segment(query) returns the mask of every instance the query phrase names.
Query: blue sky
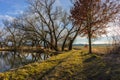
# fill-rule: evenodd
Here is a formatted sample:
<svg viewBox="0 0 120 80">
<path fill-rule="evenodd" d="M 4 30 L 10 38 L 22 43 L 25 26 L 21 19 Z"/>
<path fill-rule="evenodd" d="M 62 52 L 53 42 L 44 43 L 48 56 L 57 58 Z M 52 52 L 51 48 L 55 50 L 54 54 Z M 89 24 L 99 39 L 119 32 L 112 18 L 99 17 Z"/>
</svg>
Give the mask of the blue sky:
<svg viewBox="0 0 120 80">
<path fill-rule="evenodd" d="M 7 19 L 10 20 L 16 16 L 23 13 L 24 9 L 25 11 L 28 5 L 27 2 L 27 0 L 0 0 L 0 27 L 2 27 L 3 26 L 2 21 L 3 19 Z M 61 6 L 66 10 L 68 11 L 70 6 L 70 0 L 56 0 L 56 5 Z"/>
<path fill-rule="evenodd" d="M 4 15 L 15 16 L 20 13 L 21 13 L 25 10 L 28 5 L 27 2 L 27 0 L 0 0 L 0 15 Z M 64 9 L 69 10 L 70 5 L 70 1 L 68 0 L 56 0 L 56 5 L 62 6 Z"/>
<path fill-rule="evenodd" d="M 24 10 L 27 5 L 26 1 L 24 0 L 0 0 L 0 15 L 5 15 L 16 16 L 14 15 L 19 14 L 19 12 Z"/>
<path fill-rule="evenodd" d="M 0 0 L 0 28 L 3 27 L 2 20 L 5 19 L 11 20 L 12 19 L 16 16 L 22 13 L 24 13 L 22 12 L 26 9 L 27 5 L 26 0 Z"/>
<path fill-rule="evenodd" d="M 18 15 L 23 13 L 24 11 L 24 9 L 25 11 L 28 5 L 26 0 L 0 0 L 0 30 L 3 26 L 2 21 L 4 19 L 12 20 L 15 16 L 19 16 Z M 61 6 L 65 9 L 63 10 L 69 11 L 69 10 L 71 6 L 70 0 L 56 0 L 56 5 Z M 76 44 L 81 43 L 85 43 L 86 44 L 87 43 L 87 39 L 86 38 L 82 38 L 78 36 L 76 40 L 75 41 Z M 95 41 L 95 43 L 106 43 L 107 42 L 106 38 L 101 38 L 99 41 Z"/>
</svg>

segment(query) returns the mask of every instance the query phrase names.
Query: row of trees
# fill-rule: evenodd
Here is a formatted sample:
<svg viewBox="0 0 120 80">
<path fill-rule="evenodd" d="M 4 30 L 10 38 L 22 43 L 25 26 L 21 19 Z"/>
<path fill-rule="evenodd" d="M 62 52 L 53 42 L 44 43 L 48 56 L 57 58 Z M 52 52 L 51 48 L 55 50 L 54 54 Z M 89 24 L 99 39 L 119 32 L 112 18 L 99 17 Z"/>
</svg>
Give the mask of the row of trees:
<svg viewBox="0 0 120 80">
<path fill-rule="evenodd" d="M 29 0 L 28 3 L 29 3 L 29 7 L 26 12 L 18 17 L 12 20 L 13 21 L 4 20 L 3 22 L 5 26 L 4 30 L 5 28 L 4 37 L 2 32 L 1 34 L 1 45 L 11 46 L 14 47 L 15 50 L 20 47 L 28 45 L 35 46 L 42 46 L 45 48 L 49 48 L 58 51 L 58 50 L 62 50 L 63 51 L 67 46 L 68 50 L 71 50 L 72 49 L 72 45 L 74 41 L 78 35 L 85 36 L 87 35 L 87 37 L 89 41 L 89 53 L 92 53 L 91 43 L 91 39 L 99 36 L 106 33 L 107 24 L 113 20 L 114 17 L 115 19 L 116 14 L 118 14 L 120 10 L 119 9 L 120 5 L 114 1 L 104 0 L 74 0 L 73 2 L 73 6 L 71 9 L 70 13 L 68 13 L 62 9 L 62 8 L 55 5 L 55 1 L 57 0 Z"/>
<path fill-rule="evenodd" d="M 24 46 L 28 44 L 30 44 L 32 46 L 43 46 L 45 48 L 49 48 L 57 51 L 61 49 L 58 49 L 61 47 L 62 52 L 67 46 L 70 51 L 72 49 L 72 45 L 75 39 L 78 34 L 79 28 L 75 26 L 71 20 L 70 21 L 68 13 L 63 10 L 62 9 L 62 8 L 55 6 L 55 0 L 32 0 L 30 1 L 29 2 L 29 10 L 28 10 L 22 15 L 21 15 L 13 20 L 14 21 L 6 21 L 8 20 L 3 21 L 4 25 L 5 25 L 5 29 L 7 32 L 6 37 L 4 37 L 8 40 L 7 42 L 11 43 L 14 48 L 15 49 L 20 48 L 18 47 Z"/>
</svg>

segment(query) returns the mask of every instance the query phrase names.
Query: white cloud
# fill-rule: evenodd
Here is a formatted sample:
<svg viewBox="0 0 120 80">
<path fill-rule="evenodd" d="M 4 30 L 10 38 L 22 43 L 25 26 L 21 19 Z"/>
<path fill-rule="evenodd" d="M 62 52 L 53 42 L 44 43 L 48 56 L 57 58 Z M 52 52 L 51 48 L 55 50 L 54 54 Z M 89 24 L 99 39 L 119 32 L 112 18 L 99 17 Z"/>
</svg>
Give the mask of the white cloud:
<svg viewBox="0 0 120 80">
<path fill-rule="evenodd" d="M 11 21 L 16 18 L 13 17 L 8 15 L 0 15 L 0 20 L 7 20 Z"/>
<path fill-rule="evenodd" d="M 114 36 L 120 35 L 120 27 L 116 25 L 112 24 L 111 25 L 108 29 L 107 27 L 108 34 L 107 34 L 109 37 Z"/>
<path fill-rule="evenodd" d="M 95 41 L 97 42 L 93 42 L 93 44 L 110 44 L 112 42 L 106 41 Z"/>
<path fill-rule="evenodd" d="M 23 14 L 24 11 L 22 10 L 17 10 L 13 12 L 8 12 L 5 14 L 12 15 L 16 15 Z"/>
<path fill-rule="evenodd" d="M 1 30 L 4 26 L 2 22 L 2 20 L 4 20 L 13 21 L 15 18 L 11 16 L 7 15 L 0 15 L 0 28 Z"/>
<path fill-rule="evenodd" d="M 77 36 L 74 42 L 74 44 L 87 44 L 88 42 L 87 38 L 83 37 Z"/>
<path fill-rule="evenodd" d="M 102 37 L 97 40 L 92 43 L 94 44 L 110 44 L 112 41 L 113 40 L 109 37 Z"/>
<path fill-rule="evenodd" d="M 92 42 L 92 44 L 110 44 L 112 40 L 110 37 L 102 37 L 100 38 L 99 38 Z M 74 44 L 88 44 L 88 39 L 84 37 L 77 36 L 77 37 L 74 42 Z"/>
</svg>

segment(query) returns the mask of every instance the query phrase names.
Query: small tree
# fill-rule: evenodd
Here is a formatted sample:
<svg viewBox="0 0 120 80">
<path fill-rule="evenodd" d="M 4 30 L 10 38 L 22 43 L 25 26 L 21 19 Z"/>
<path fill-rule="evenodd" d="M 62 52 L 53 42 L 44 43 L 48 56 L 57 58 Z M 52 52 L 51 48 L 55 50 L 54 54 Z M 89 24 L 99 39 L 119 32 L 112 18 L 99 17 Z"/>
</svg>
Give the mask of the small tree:
<svg viewBox="0 0 120 80">
<path fill-rule="evenodd" d="M 107 24 L 113 20 L 115 16 L 120 10 L 120 4 L 117 3 L 117 0 L 112 1 L 108 0 L 75 0 L 74 4 L 73 2 L 74 6 L 71 10 L 71 16 L 74 20 L 74 23 L 78 25 L 81 25 L 81 26 L 78 27 L 81 27 L 82 25 L 83 30 L 82 31 L 81 33 L 80 31 L 80 35 L 85 36 L 87 36 L 89 44 L 89 53 L 92 53 L 92 45 L 91 47 L 92 38 L 95 38 L 102 35 L 102 34 L 106 34 L 106 28 L 108 27 Z"/>
</svg>

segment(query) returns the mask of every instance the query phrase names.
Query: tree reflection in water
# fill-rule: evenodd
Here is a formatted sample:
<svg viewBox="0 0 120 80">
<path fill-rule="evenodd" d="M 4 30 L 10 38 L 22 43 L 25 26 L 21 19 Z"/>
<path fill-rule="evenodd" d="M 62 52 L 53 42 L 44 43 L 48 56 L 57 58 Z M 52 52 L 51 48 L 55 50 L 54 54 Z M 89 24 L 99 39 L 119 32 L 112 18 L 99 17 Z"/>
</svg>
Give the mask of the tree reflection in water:
<svg viewBox="0 0 120 80">
<path fill-rule="evenodd" d="M 12 69 L 17 68 L 24 65 L 34 62 L 38 61 L 45 60 L 50 57 L 49 56 L 48 54 L 41 53 L 37 53 L 33 52 L 35 53 L 25 52 L 15 52 L 3 51 L 1 52 L 0 53 L 0 72 L 4 72 L 9 70 Z"/>
</svg>

